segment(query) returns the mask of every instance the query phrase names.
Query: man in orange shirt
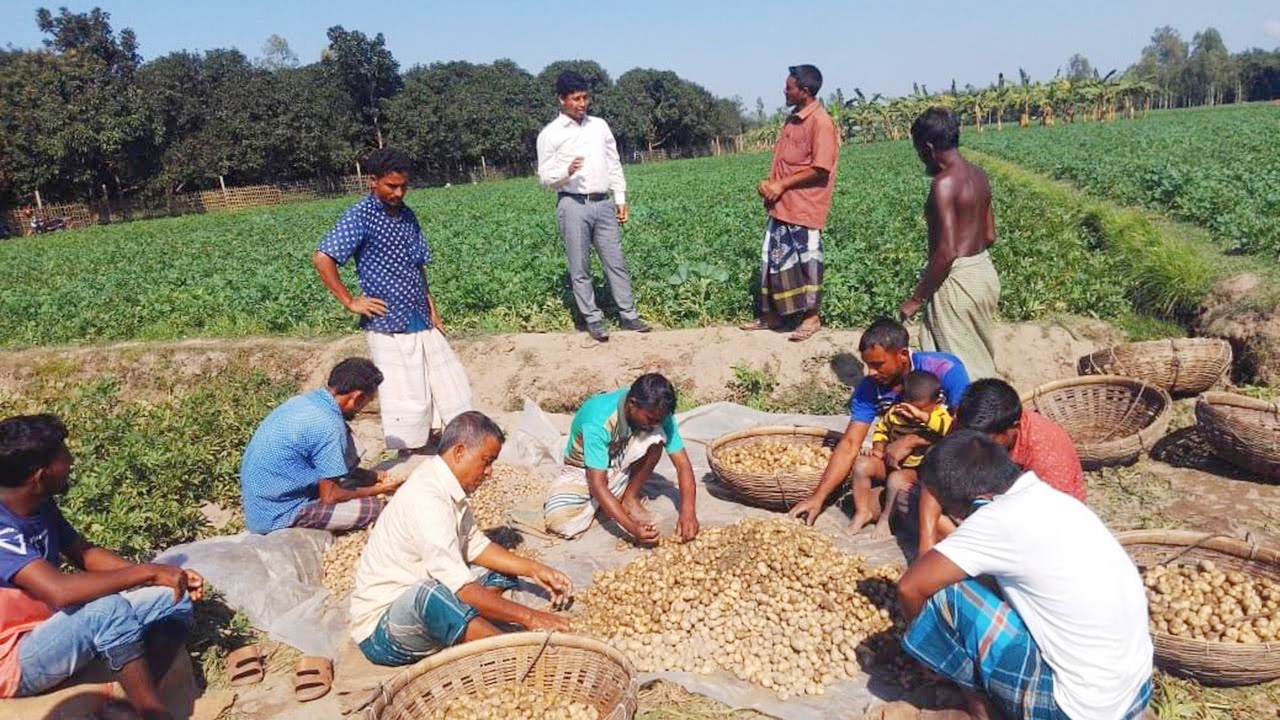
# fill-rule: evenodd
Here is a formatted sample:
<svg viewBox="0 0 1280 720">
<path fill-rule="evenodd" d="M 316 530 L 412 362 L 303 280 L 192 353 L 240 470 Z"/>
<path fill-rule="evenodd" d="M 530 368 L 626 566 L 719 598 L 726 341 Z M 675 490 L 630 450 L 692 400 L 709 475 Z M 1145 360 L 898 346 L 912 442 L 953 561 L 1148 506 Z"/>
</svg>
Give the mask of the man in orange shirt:
<svg viewBox="0 0 1280 720">
<path fill-rule="evenodd" d="M 838 158 L 839 136 L 835 124 L 817 97 L 822 84 L 821 72 L 812 65 L 790 66 L 784 92 L 786 103 L 794 109 L 784 123 L 776 145 L 769 178 L 759 183 L 758 190 L 769 216 L 762 248 L 760 280 L 759 319 L 742 326 L 743 330 L 779 329 L 785 316 L 803 315 L 800 323 L 788 339 L 795 341 L 807 340 L 821 327 L 819 311 L 824 266 L 821 236 L 831 204 Z"/>
</svg>

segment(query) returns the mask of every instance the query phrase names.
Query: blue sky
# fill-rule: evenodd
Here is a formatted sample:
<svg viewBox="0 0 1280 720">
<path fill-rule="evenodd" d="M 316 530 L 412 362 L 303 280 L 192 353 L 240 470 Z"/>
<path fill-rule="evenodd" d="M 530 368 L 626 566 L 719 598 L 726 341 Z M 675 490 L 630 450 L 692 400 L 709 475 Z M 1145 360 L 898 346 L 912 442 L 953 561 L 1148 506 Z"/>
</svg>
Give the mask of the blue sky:
<svg viewBox="0 0 1280 720">
<path fill-rule="evenodd" d="M 468 2 L 406 2 L 386 4 L 332 0 L 218 0 L 196 4 L 169 0 L 101 0 L 97 2 L 65 2 L 74 12 L 100 6 L 112 14 L 113 27 L 136 30 L 145 59 L 175 51 L 236 47 L 251 58 L 257 56 L 267 35 L 281 34 L 305 64 L 319 58 L 328 26 L 340 25 L 372 35 L 381 31 L 402 68 L 448 60 L 487 62 L 506 56 L 534 74 L 554 59 L 597 59 L 614 77 L 636 66 L 673 70 L 722 96 L 739 95 L 752 111 L 760 95 L 770 111 L 780 105 L 787 65 L 807 62 L 819 65 L 826 78 L 823 96 L 837 88 L 903 95 L 916 80 L 937 91 L 955 82 L 985 85 L 1001 71 L 1015 79 L 1020 65 L 1038 80 L 1052 75 L 1075 51 L 1085 54 L 1102 72 L 1131 65 L 1157 25 L 1173 25 L 1189 41 L 1195 32 L 1212 24 L 1233 52 L 1255 46 L 1271 49 L 1280 46 L 1280 4 L 1272 0 L 1077 0 L 1069 3 L 1027 2 L 940 2 L 921 0 L 911 3 L 809 0 L 802 11 L 787 11 L 788 2 L 671 0 L 571 2 L 472 0 Z M 38 2 L 2 0 L 0 4 L 0 46 L 37 47 L 43 38 L 33 23 Z"/>
</svg>

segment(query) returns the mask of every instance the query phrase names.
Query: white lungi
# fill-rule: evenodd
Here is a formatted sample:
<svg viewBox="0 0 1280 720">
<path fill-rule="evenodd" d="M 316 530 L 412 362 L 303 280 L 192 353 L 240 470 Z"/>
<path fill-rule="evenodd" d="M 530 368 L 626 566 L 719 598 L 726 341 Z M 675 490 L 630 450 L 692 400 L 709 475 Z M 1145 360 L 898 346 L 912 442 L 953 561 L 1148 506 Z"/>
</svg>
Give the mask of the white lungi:
<svg viewBox="0 0 1280 720">
<path fill-rule="evenodd" d="M 433 329 L 409 333 L 384 333 L 368 331 L 366 337 L 373 362 L 384 375 L 378 396 L 386 446 L 390 449 L 414 449 L 426 446 L 432 429 L 441 428 L 458 415 L 473 408 L 471 387 L 462 363 L 441 332 Z"/>
<path fill-rule="evenodd" d="M 543 505 L 547 531 L 566 538 L 574 538 L 589 529 L 599 508 L 599 502 L 591 495 L 585 469 L 565 464 L 557 477 L 549 486 L 547 499 Z M 660 431 L 632 435 L 619 464 L 610 468 L 608 472 L 608 487 L 611 494 L 620 499 L 630 481 L 630 471 L 634 463 L 643 458 L 652 446 L 666 443 L 666 435 Z"/>
</svg>

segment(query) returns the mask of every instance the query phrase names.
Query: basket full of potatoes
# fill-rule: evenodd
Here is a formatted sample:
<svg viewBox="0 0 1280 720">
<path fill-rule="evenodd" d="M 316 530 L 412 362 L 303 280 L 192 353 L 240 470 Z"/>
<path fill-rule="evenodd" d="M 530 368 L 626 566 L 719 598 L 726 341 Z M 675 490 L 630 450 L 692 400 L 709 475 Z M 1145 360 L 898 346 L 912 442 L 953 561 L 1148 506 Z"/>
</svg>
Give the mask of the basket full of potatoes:
<svg viewBox="0 0 1280 720">
<path fill-rule="evenodd" d="M 709 444 L 707 450 L 710 467 L 721 482 L 747 503 L 775 510 L 785 510 L 807 497 L 817 488 L 834 446 L 840 440 L 840 434 L 824 428 L 792 426 L 770 426 L 745 429 L 718 437 Z"/>
<path fill-rule="evenodd" d="M 1144 530 L 1119 533 L 1117 538 L 1141 570 L 1149 606 L 1151 629 L 1157 664 L 1168 671 L 1208 685 L 1243 685 L 1267 682 L 1280 677 L 1280 553 L 1232 538 L 1198 532 Z"/>
</svg>

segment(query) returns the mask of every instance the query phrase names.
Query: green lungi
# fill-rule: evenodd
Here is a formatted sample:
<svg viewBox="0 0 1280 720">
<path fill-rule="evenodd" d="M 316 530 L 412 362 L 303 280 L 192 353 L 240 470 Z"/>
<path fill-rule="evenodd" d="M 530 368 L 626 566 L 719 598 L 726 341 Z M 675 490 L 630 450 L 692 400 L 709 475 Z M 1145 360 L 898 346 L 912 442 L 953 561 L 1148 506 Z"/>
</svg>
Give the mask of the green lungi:
<svg viewBox="0 0 1280 720">
<path fill-rule="evenodd" d="M 957 356 L 965 366 L 971 380 L 996 376 L 995 347 L 992 331 L 1000 293 L 999 277 L 987 251 L 955 260 L 946 279 L 925 305 L 923 316 L 924 331 L 921 336 L 922 350 L 947 352 Z"/>
</svg>

